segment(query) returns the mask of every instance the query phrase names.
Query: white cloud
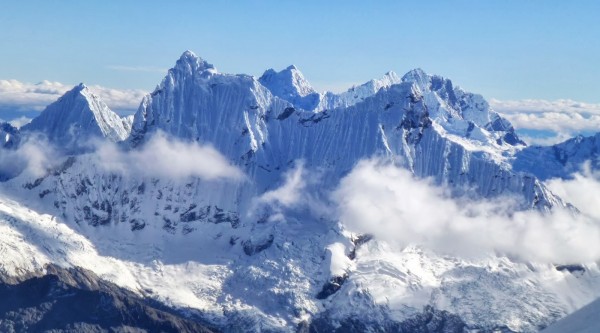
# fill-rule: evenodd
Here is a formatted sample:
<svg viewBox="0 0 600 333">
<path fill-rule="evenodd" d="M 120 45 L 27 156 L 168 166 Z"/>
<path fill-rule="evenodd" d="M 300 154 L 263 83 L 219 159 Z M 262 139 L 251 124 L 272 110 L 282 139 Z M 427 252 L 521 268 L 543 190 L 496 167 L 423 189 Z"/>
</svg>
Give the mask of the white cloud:
<svg viewBox="0 0 600 333">
<path fill-rule="evenodd" d="M 543 213 L 536 211 L 515 211 L 514 201 L 509 198 L 497 198 L 487 201 L 474 201 L 450 198 L 445 189 L 431 184 L 426 180 L 418 180 L 407 170 L 377 160 L 361 161 L 341 182 L 333 197 L 340 221 L 352 232 L 372 234 L 376 237 L 402 246 L 421 245 L 440 253 L 446 253 L 471 258 L 497 253 L 522 260 L 557 263 L 591 262 L 600 259 L 600 224 L 597 218 L 599 211 L 587 212 L 577 215 L 565 209 L 556 209 L 551 213 Z M 586 195 L 594 197 L 596 187 L 580 188 Z M 600 206 L 597 202 L 587 208 L 597 210 Z"/>
<path fill-rule="evenodd" d="M 140 176 L 159 177 L 173 179 L 183 179 L 189 177 L 197 177 L 207 180 L 215 180 L 224 179 L 236 181 L 243 181 L 245 177 L 242 171 L 229 163 L 227 159 L 211 146 L 204 146 L 194 142 L 188 143 L 168 138 L 163 133 L 158 133 L 142 146 L 130 151 L 124 151 L 115 144 L 111 143 L 105 143 L 97 144 L 95 155 L 98 165 L 106 171 L 118 173 L 127 176 Z"/>
<path fill-rule="evenodd" d="M 304 162 L 300 160 L 301 161 L 296 161 L 295 167 L 288 171 L 284 175 L 284 183 L 279 187 L 273 190 L 266 192 L 259 197 L 259 202 L 267 204 L 277 204 L 286 207 L 290 207 L 298 203 L 306 186 L 304 171 Z"/>
<path fill-rule="evenodd" d="M 597 132 L 600 127 L 600 104 L 587 103 L 564 99 L 552 101 L 535 99 L 502 101 L 494 99 L 490 99 L 490 104 L 496 111 L 500 113 L 512 123 L 525 141 L 530 144 L 540 144 L 545 145 L 558 143 L 576 135 L 583 133 L 592 133 Z M 538 136 L 529 135 L 523 133 L 531 130 L 540 132 L 544 135 Z"/>
<path fill-rule="evenodd" d="M 576 113 L 585 114 L 593 114 L 600 115 L 600 104 L 580 102 L 568 99 L 561 99 L 552 101 L 537 99 L 513 100 L 503 100 L 491 99 L 490 104 L 497 112 L 506 113 L 533 113 L 556 112 Z"/>
<path fill-rule="evenodd" d="M 521 133 L 519 137 L 529 145 L 544 146 L 549 146 L 566 141 L 567 140 L 574 137 L 578 133 L 549 132 L 544 136 L 533 136 Z"/>
<path fill-rule="evenodd" d="M 74 87 L 74 85 L 67 85 L 59 82 L 43 81 L 37 84 L 25 83 L 15 80 L 0 80 L 0 108 L 5 110 L 26 111 L 42 111 L 46 106 L 55 101 L 63 94 Z M 142 98 L 146 93 L 145 91 L 136 89 L 123 90 L 108 88 L 96 85 L 89 86 L 89 88 L 103 100 L 110 108 L 117 112 L 124 113 L 130 113 L 138 108 Z"/>
<path fill-rule="evenodd" d="M 97 85 L 87 86 L 99 97 L 114 111 L 122 115 L 129 114 L 137 110 L 143 97 L 148 93 L 139 89 L 126 89 L 124 90 L 109 88 Z"/>
<path fill-rule="evenodd" d="M 569 113 L 592 114 L 600 115 L 600 104 L 580 102 L 568 99 L 561 99 L 550 101 L 539 99 L 507 100 L 503 101 L 491 98 L 490 104 L 496 111 L 504 113 L 535 113 L 554 112 Z"/>
<path fill-rule="evenodd" d="M 582 166 L 581 172 L 575 173 L 572 178 L 567 180 L 559 179 L 552 179 L 547 181 L 546 184 L 552 192 L 561 197 L 566 199 L 581 210 L 586 214 L 600 221 L 600 209 L 598 209 L 600 202 L 600 198 L 598 195 L 600 192 L 600 172 L 596 171 L 592 171 L 590 163 L 586 162 Z"/>
<path fill-rule="evenodd" d="M 588 116 L 578 113 L 556 112 L 544 112 L 542 113 L 536 112 L 534 113 L 522 113 L 504 114 L 507 119 L 516 127 L 521 129 L 548 130 L 557 132 L 566 131 L 581 131 L 598 130 L 600 127 L 600 115 L 588 115 Z"/>
<path fill-rule="evenodd" d="M 29 123 L 33 119 L 23 116 L 16 118 L 11 120 L 9 123 L 13 126 L 17 128 L 19 128 Z"/>
<path fill-rule="evenodd" d="M 11 178 L 23 172 L 32 177 L 33 179 L 44 176 L 48 170 L 61 160 L 57 152 L 51 144 L 41 137 L 31 137 L 22 142 L 18 149 L 14 150 L 10 149 L 0 149 L 0 176 Z"/>
</svg>

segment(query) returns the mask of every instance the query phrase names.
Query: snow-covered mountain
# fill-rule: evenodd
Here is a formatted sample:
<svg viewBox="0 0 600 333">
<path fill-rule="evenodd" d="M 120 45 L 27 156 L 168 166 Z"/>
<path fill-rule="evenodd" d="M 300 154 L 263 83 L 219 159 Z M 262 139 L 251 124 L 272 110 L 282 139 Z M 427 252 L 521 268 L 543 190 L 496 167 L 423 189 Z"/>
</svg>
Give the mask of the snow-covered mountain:
<svg viewBox="0 0 600 333">
<path fill-rule="evenodd" d="M 392 85 L 394 76 L 390 74 L 385 84 L 376 80 L 361 86 L 361 102 L 345 103 L 335 109 L 306 111 L 300 106 L 279 98 L 271 91 L 295 102 L 281 91 L 307 92 L 312 90 L 295 67 L 276 74 L 269 72 L 269 83 L 278 85 L 269 90 L 253 76 L 221 74 L 211 65 L 187 51 L 154 92 L 145 98 L 136 114 L 130 139 L 134 146 L 159 130 L 177 138 L 211 144 L 234 163 L 247 169 L 247 173 L 265 189 L 278 179 L 290 161 L 303 159 L 310 168 L 325 168 L 334 176 L 328 178 L 334 182 L 350 170 L 358 160 L 378 155 L 387 156 L 401 161 L 419 177 L 433 177 L 437 183 L 448 184 L 456 189 L 473 188 L 482 196 L 491 197 L 502 194 L 517 194 L 524 198 L 524 207 L 547 209 L 556 204 L 563 204 L 534 178 L 513 172 L 507 159 L 521 144 L 510 123 L 491 110 L 487 102 L 479 95 L 468 93 L 454 86 L 451 81 L 438 76 L 430 76 L 420 70 L 414 70 L 405 75 L 399 84 Z"/>
<path fill-rule="evenodd" d="M 513 168 L 517 171 L 524 171 L 530 173 L 543 180 L 551 178 L 568 178 L 571 174 L 581 171 L 581 167 L 585 162 L 589 162 L 592 170 L 596 170 L 600 169 L 600 133 L 589 137 L 578 136 L 561 143 L 549 147 L 539 146 L 531 146 L 518 152 L 513 163 Z"/>
<path fill-rule="evenodd" d="M 37 117 L 28 124 L 22 127 L 21 131 L 25 133 L 40 133 L 46 137 L 48 141 L 68 151 L 80 149 L 90 139 L 96 138 L 107 139 L 114 142 L 121 141 L 127 138 L 128 134 L 127 125 L 117 114 L 110 110 L 106 104 L 83 84 L 79 84 L 59 98 L 56 102 L 51 104 Z"/>
<path fill-rule="evenodd" d="M 525 148 L 509 123 L 492 110 L 482 96 L 464 91 L 445 78 L 414 69 L 401 78 L 392 73 L 340 94 L 317 94 L 293 65 L 280 72 L 269 70 L 260 78 L 219 73 L 213 65 L 186 51 L 152 94 L 145 97 L 133 119 L 131 134 L 121 146 L 108 146 L 105 150 L 68 156 L 41 177 L 18 176 L 0 186 L 0 251 L 4 276 L 21 276 L 32 271 L 43 272 L 46 263 L 82 267 L 111 282 L 168 305 L 185 314 L 202 319 L 226 332 L 308 332 L 419 331 L 440 332 L 535 332 L 600 296 L 597 264 L 557 266 L 552 263 L 532 263 L 491 252 L 473 260 L 439 253 L 417 245 L 401 246 L 373 236 L 351 232 L 343 222 L 331 219 L 326 192 L 335 188 L 362 159 L 376 158 L 393 161 L 418 177 L 449 188 L 452 194 L 494 199 L 504 195 L 515 197 L 521 208 L 545 211 L 565 205 L 534 176 L 513 170 L 514 155 Z M 115 167 L 114 156 L 144 157 L 162 139 L 182 147 L 209 147 L 245 177 L 215 178 L 185 175 L 174 158 L 168 172 L 184 175 L 159 177 L 148 171 L 161 161 L 150 159 L 140 166 Z M 109 114 L 97 99 L 77 88 L 49 107 L 32 125 L 60 145 L 70 146 L 73 137 L 61 137 L 58 132 L 83 123 L 74 115 L 59 121 L 62 114 Z M 122 119 L 90 117 L 91 125 L 103 123 L 99 128 L 126 128 Z M 317 187 L 311 197 L 294 198 L 294 187 Z M 99 136 L 119 141 L 113 137 L 100 130 Z"/>
</svg>

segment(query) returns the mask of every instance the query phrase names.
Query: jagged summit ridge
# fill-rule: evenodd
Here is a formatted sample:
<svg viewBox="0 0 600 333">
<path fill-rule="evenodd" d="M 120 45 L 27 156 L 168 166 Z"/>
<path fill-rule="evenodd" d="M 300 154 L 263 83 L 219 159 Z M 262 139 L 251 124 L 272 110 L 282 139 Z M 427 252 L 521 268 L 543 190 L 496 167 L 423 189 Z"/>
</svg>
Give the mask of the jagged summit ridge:
<svg viewBox="0 0 600 333">
<path fill-rule="evenodd" d="M 436 181 L 458 187 L 476 188 L 480 195 L 487 197 L 513 192 L 525 198 L 525 207 L 549 207 L 560 202 L 535 179 L 513 174 L 507 159 L 521 143 L 510 123 L 493 111 L 482 96 L 466 92 L 441 76 L 429 75 L 418 68 L 401 77 L 390 71 L 381 80 L 373 80 L 340 94 L 318 95 L 294 65 L 281 71 L 269 70 L 259 79 L 246 75 L 234 75 L 214 72 L 209 75 L 198 76 L 196 72 L 171 70 L 156 90 L 145 98 L 134 118 L 131 141 L 134 145 L 147 139 L 153 132 L 161 131 L 184 140 L 211 144 L 233 163 L 244 167 L 249 175 L 264 187 L 286 169 L 289 161 L 304 159 L 308 166 L 319 168 L 326 165 L 332 174 L 332 185 L 359 160 L 378 155 L 402 157 L 407 167 L 419 177 L 433 177 Z M 306 97 L 321 99 L 314 109 L 304 103 Z M 184 54 L 184 59 L 199 59 Z M 181 66 L 181 59 L 175 67 Z"/>
<path fill-rule="evenodd" d="M 75 150 L 88 139 L 95 138 L 104 138 L 114 142 L 121 141 L 127 137 L 128 133 L 120 117 L 114 112 L 84 84 L 80 83 L 62 96 L 55 102 L 51 104 L 37 117 L 22 128 L 22 132 L 35 132 L 43 134 L 49 141 L 66 150 Z"/>
<path fill-rule="evenodd" d="M 321 98 L 320 94 L 314 89 L 295 65 L 291 65 L 278 73 L 273 69 L 269 69 L 258 79 L 261 84 L 271 91 L 272 94 L 291 103 L 297 107 L 306 110 L 311 110 L 315 109 Z"/>
<path fill-rule="evenodd" d="M 177 70 L 182 71 L 189 74 L 196 73 L 201 73 L 205 72 L 212 73 L 216 73 L 217 71 L 215 67 L 211 64 L 199 57 L 191 51 L 187 50 L 180 57 L 177 61 L 175 67 L 171 70 Z"/>
</svg>

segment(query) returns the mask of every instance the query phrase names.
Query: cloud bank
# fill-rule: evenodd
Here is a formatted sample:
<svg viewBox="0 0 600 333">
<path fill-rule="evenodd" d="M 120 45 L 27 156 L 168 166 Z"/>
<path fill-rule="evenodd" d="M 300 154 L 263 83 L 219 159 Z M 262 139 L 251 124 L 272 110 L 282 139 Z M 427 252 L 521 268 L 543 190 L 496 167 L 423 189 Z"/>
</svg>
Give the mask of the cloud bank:
<svg viewBox="0 0 600 333">
<path fill-rule="evenodd" d="M 563 198 L 580 209 L 586 214 L 600 221 L 600 193 L 600 172 L 592 170 L 590 163 L 587 162 L 582 165 L 581 171 L 574 174 L 567 180 L 557 178 L 547 181 L 546 184 L 552 192 Z"/>
<path fill-rule="evenodd" d="M 184 180 L 194 177 L 209 181 L 223 181 L 239 182 L 246 181 L 247 177 L 241 170 L 229 163 L 227 159 L 211 146 L 168 138 L 159 131 L 142 146 L 130 150 L 124 149 L 122 145 L 106 141 L 93 140 L 83 144 L 87 152 L 79 156 L 84 162 L 96 166 L 100 171 L 117 174 L 127 177 L 151 177 L 177 181 Z M 25 136 L 17 149 L 6 149 L 0 148 L 0 181 L 12 178 L 21 174 L 33 179 L 45 176 L 64 162 L 67 156 L 41 135 Z"/>
<path fill-rule="evenodd" d="M 586 205 L 579 215 L 565 209 L 556 208 L 551 214 L 534 211 L 515 211 L 516 203 L 509 198 L 477 201 L 449 197 L 446 190 L 427 181 L 416 179 L 409 171 L 379 160 L 367 160 L 359 163 L 341 182 L 339 187 L 333 192 L 332 197 L 339 220 L 350 232 L 372 234 L 377 238 L 403 246 L 420 245 L 438 252 L 469 258 L 477 258 L 494 253 L 522 260 L 555 263 L 593 262 L 600 259 L 600 228 L 597 192 L 600 188 L 600 181 L 579 190 L 582 201 L 586 195 L 594 198 L 579 202 Z M 577 184 L 564 183 L 554 185 L 555 189 L 562 185 L 567 199 L 571 191 L 576 193 Z M 578 178 L 581 183 L 590 182 L 589 178 Z"/>
<path fill-rule="evenodd" d="M 228 160 L 215 149 L 207 145 L 201 145 L 195 142 L 189 143 L 170 138 L 161 133 L 157 133 L 140 148 L 132 150 L 123 150 L 117 144 L 109 143 L 96 143 L 96 149 L 92 156 L 95 158 L 95 162 L 105 171 L 119 174 L 130 177 L 137 176 L 166 178 L 178 180 L 190 177 L 196 177 L 206 180 L 221 180 L 244 181 L 245 175 L 238 168 L 230 164 Z"/>
<path fill-rule="evenodd" d="M 46 106 L 55 101 L 66 92 L 74 87 L 74 85 L 69 85 L 58 82 L 44 81 L 36 84 L 26 83 L 15 80 L 0 80 L 0 110 L 2 110 L 2 117 L 7 120 L 9 112 L 15 116 L 10 118 L 16 118 L 26 115 L 22 113 L 27 112 L 26 116 L 30 117 L 43 110 Z M 131 114 L 138 108 L 139 104 L 146 92 L 142 90 L 134 89 L 122 90 L 109 88 L 96 85 L 93 85 L 88 87 L 97 95 L 114 111 L 123 115 Z"/>
<path fill-rule="evenodd" d="M 548 145 L 557 143 L 579 134 L 591 134 L 597 132 L 600 127 L 600 104 L 587 103 L 564 99 L 552 101 L 531 99 L 525 100 L 502 101 L 491 98 L 490 104 L 494 109 L 508 119 L 515 127 L 527 143 L 532 144 Z"/>
</svg>

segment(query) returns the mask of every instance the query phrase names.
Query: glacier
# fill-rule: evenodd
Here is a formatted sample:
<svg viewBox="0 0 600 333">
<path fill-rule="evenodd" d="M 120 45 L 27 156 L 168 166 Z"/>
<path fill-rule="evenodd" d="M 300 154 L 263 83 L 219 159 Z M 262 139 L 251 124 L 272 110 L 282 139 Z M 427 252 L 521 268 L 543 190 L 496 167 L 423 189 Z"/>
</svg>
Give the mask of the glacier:
<svg viewBox="0 0 600 333">
<path fill-rule="evenodd" d="M 585 263 L 576 272 L 548 263 L 525 262 L 493 252 L 475 260 L 437 253 L 417 245 L 401 246 L 364 234 L 353 233 L 327 213 L 327 191 L 333 190 L 360 160 L 374 158 L 390 161 L 437 185 L 449 188 L 454 196 L 469 196 L 494 200 L 508 196 L 516 198 L 520 209 L 533 209 L 545 212 L 568 205 L 549 191 L 533 172 L 513 167 L 515 157 L 528 149 L 518 137 L 512 125 L 491 109 L 482 96 L 466 92 L 447 79 L 416 69 L 401 77 L 392 72 L 340 94 L 317 93 L 294 65 L 279 72 L 268 70 L 260 77 L 219 73 L 214 66 L 187 50 L 152 93 L 143 99 L 133 119 L 121 119 L 82 86 L 76 87 L 29 124 L 22 132 L 43 132 L 53 144 L 70 152 L 39 178 L 24 173 L 0 184 L 0 250 L 3 254 L 3 275 L 14 276 L 45 270 L 48 263 L 86 268 L 106 280 L 210 322 L 226 332 L 355 331 L 386 331 L 429 327 L 432 331 L 535 332 L 600 296 L 600 270 L 596 263 Z M 160 134 L 183 143 L 210 146 L 245 175 L 245 179 L 161 178 L 143 172 L 125 174 L 107 170 L 97 154 L 73 144 L 83 124 L 88 134 L 114 145 L 124 154 L 140 151 Z M 314 197 L 290 198 L 289 192 L 305 185 L 315 190 Z"/>
</svg>

